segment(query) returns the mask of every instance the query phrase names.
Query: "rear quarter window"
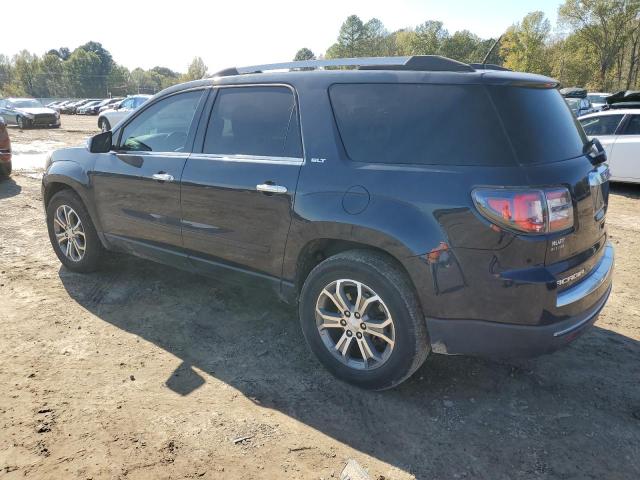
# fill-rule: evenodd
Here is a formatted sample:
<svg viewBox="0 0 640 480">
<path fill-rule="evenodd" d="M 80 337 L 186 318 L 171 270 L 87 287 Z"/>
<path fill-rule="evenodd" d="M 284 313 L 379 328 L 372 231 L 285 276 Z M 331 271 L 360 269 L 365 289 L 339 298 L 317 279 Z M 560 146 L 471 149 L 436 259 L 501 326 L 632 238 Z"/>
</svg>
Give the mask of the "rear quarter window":
<svg viewBox="0 0 640 480">
<path fill-rule="evenodd" d="M 556 89 L 507 86 L 488 86 L 489 90 L 503 122 L 520 164 L 543 164 L 573 158 L 582 155 L 586 137 L 580 124 L 573 115 L 566 102 Z"/>
<path fill-rule="evenodd" d="M 440 165 L 509 165 L 514 163 L 513 155 L 495 109 L 492 104 L 485 86 L 472 85 L 397 84 L 335 84 L 330 87 L 329 94 L 339 132 L 349 158 L 357 162 Z"/>
</svg>

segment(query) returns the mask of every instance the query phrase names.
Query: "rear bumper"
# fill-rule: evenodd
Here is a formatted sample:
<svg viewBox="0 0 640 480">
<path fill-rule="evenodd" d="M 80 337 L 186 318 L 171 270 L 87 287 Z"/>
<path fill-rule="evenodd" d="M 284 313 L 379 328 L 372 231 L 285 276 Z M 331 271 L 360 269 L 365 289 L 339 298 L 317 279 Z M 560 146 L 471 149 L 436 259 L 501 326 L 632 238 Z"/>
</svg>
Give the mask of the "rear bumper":
<svg viewBox="0 0 640 480">
<path fill-rule="evenodd" d="M 545 325 L 519 325 L 475 320 L 427 318 L 427 326 L 434 353 L 471 355 L 476 356 L 500 358 L 520 358 L 533 357 L 552 352 L 568 344 L 577 338 L 596 322 L 598 315 L 606 303 L 611 291 L 614 266 L 614 254 L 612 245 L 607 244 L 603 255 L 598 264 L 583 281 L 557 295 L 556 306 L 559 310 L 587 302 L 590 306 L 579 314 L 568 315 L 556 322 Z"/>
</svg>

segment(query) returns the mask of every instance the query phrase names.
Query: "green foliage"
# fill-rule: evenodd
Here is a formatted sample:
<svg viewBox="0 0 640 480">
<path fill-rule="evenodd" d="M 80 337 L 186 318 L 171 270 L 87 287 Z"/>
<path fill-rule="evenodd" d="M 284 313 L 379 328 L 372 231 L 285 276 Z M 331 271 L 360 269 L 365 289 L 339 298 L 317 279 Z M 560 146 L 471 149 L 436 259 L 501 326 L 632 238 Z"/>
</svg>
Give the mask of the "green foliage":
<svg viewBox="0 0 640 480">
<path fill-rule="evenodd" d="M 182 80 L 181 74 L 164 67 L 155 67 L 148 71 L 136 68 L 132 73 L 126 68 L 115 63 L 110 52 L 97 42 L 90 41 L 71 52 L 68 48 L 50 49 L 41 57 L 27 51 L 20 52 L 11 59 L 4 55 L 0 55 L 0 96 L 69 97 L 94 97 L 121 96 L 137 93 L 155 93 Z M 192 64 L 189 74 L 201 78 L 207 73 L 202 59 L 196 58 Z"/>
<path fill-rule="evenodd" d="M 187 73 L 183 76 L 182 81 L 198 80 L 206 77 L 207 73 L 207 68 L 202 58 L 195 56 L 188 68 Z"/>
<path fill-rule="evenodd" d="M 315 60 L 315 56 L 313 52 L 309 49 L 305 47 L 306 48 L 302 48 L 297 51 L 294 57 L 294 61 Z"/>
<path fill-rule="evenodd" d="M 551 24 L 540 10 L 526 15 L 522 21 L 510 27 L 502 38 L 500 49 L 501 54 L 504 59 L 504 66 L 513 70 L 539 73 L 547 75 L 551 73 L 546 42 L 551 30 Z"/>
</svg>

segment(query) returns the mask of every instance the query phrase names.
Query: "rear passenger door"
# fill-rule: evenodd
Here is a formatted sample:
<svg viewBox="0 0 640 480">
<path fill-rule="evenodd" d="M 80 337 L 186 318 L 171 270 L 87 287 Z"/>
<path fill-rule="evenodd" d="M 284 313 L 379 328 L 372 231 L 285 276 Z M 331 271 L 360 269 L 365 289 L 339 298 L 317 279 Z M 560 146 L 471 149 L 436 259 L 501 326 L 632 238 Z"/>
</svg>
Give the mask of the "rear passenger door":
<svg viewBox="0 0 640 480">
<path fill-rule="evenodd" d="M 612 176 L 616 179 L 636 182 L 640 181 L 640 115 L 633 114 L 630 115 L 617 138 L 615 146 L 615 153 L 610 161 L 610 167 Z"/>
<path fill-rule="evenodd" d="M 199 269 L 216 268 L 219 261 L 276 277 L 281 277 L 283 252 L 291 220 L 294 197 L 300 169 L 303 162 L 303 153 L 295 91 L 291 87 L 282 85 L 219 87 L 208 119 L 204 114 L 199 133 L 201 150 L 189 156 L 183 173 L 181 191 L 183 245 L 190 253 L 194 266 Z"/>
</svg>

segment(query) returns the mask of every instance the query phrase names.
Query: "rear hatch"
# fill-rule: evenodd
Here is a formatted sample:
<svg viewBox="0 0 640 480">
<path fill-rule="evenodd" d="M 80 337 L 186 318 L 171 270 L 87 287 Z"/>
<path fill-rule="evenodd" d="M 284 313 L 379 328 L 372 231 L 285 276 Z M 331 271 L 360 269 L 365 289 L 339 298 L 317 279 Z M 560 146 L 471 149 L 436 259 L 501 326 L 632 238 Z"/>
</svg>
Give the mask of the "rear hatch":
<svg viewBox="0 0 640 480">
<path fill-rule="evenodd" d="M 590 156 L 584 154 L 587 138 L 580 124 L 574 118 L 559 92 L 554 88 L 537 87 L 489 86 L 491 94 L 511 143 L 516 159 L 523 169 L 531 187 L 548 187 L 563 186 L 569 190 L 573 204 L 573 226 L 569 229 L 548 235 L 545 262 L 556 275 L 559 289 L 567 288 L 587 275 L 602 253 L 606 237 L 605 220 L 609 194 L 608 171 L 605 164 L 595 165 Z"/>
</svg>

